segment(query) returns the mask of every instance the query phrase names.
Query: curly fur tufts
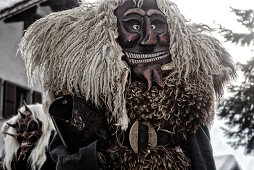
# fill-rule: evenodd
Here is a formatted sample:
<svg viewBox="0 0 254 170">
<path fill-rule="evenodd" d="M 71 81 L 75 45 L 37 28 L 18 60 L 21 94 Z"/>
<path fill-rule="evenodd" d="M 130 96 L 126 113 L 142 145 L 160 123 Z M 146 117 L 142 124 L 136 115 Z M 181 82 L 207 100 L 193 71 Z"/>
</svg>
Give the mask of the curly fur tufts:
<svg viewBox="0 0 254 170">
<path fill-rule="evenodd" d="M 111 169 L 136 170 L 149 169 L 158 170 L 156 169 L 167 170 L 171 169 L 178 170 L 189 170 L 191 169 L 190 165 L 190 161 L 183 152 L 181 148 L 177 146 L 173 148 L 167 148 L 160 146 L 157 147 L 149 150 L 150 151 L 143 150 L 136 154 L 133 151 L 123 147 L 117 152 L 114 151 L 114 149 L 108 150 L 111 156 L 110 159 L 111 165 Z"/>
<path fill-rule="evenodd" d="M 131 120 L 149 121 L 158 129 L 166 129 L 172 136 L 172 142 L 180 142 L 184 139 L 190 134 L 195 133 L 200 125 L 207 125 L 211 124 L 214 115 L 213 104 L 213 90 L 207 79 L 203 75 L 202 80 L 196 79 L 193 75 L 193 79 L 188 81 L 188 83 L 183 81 L 178 83 L 177 74 L 164 78 L 164 82 L 165 86 L 164 89 L 159 89 L 157 86 L 153 86 L 151 90 L 147 92 L 147 88 L 145 84 L 138 81 L 131 83 L 127 91 L 126 99 L 127 103 L 127 113 Z"/>
</svg>

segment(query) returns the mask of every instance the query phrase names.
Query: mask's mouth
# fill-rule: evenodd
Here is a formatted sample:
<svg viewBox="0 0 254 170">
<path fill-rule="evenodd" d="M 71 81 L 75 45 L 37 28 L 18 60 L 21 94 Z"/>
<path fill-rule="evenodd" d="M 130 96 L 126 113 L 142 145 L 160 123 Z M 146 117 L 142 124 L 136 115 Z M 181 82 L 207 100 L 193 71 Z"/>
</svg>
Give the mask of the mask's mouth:
<svg viewBox="0 0 254 170">
<path fill-rule="evenodd" d="M 125 52 L 127 58 L 130 64 L 133 64 L 146 63 L 158 61 L 165 58 L 169 56 L 169 53 L 167 52 L 161 52 L 149 54 L 141 54 L 135 53 Z"/>
<path fill-rule="evenodd" d="M 31 150 L 34 144 L 30 143 L 32 142 L 26 141 L 22 141 L 21 144 L 21 151 L 19 155 L 18 160 L 20 160 L 23 156 L 23 160 L 25 160 L 27 156 L 27 155 Z"/>
<path fill-rule="evenodd" d="M 32 145 L 33 144 L 28 141 L 22 141 L 21 146 L 23 148 L 31 147 Z"/>
</svg>

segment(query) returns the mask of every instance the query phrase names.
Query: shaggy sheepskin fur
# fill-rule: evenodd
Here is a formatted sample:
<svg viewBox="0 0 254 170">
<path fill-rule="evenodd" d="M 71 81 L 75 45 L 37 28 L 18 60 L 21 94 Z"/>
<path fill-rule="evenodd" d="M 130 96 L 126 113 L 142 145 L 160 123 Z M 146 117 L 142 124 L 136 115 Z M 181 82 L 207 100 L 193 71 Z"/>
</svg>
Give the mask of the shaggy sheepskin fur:
<svg viewBox="0 0 254 170">
<path fill-rule="evenodd" d="M 116 122 L 122 129 L 126 129 L 128 125 L 125 94 L 130 70 L 126 63 L 122 60 L 123 52 L 116 39 L 118 37 L 117 26 L 117 19 L 113 11 L 126 0 L 109 0 L 96 3 L 84 3 L 79 7 L 73 9 L 51 14 L 35 22 L 26 32 L 20 45 L 20 50 L 24 59 L 30 84 L 33 84 L 39 76 L 44 92 L 66 89 L 74 95 L 81 96 L 92 102 L 98 107 L 105 105 L 112 113 Z M 215 92 L 219 95 L 222 93 L 223 84 L 236 74 L 230 56 L 216 39 L 203 33 L 210 30 L 205 26 L 201 25 L 191 24 L 181 15 L 175 4 L 168 0 L 157 0 L 158 6 L 167 18 L 170 40 L 169 49 L 175 70 L 178 74 L 178 82 L 183 80 L 188 83 L 194 75 L 198 80 L 201 72 L 214 87 Z M 139 8 L 142 4 L 143 0 L 133 0 Z"/>
</svg>

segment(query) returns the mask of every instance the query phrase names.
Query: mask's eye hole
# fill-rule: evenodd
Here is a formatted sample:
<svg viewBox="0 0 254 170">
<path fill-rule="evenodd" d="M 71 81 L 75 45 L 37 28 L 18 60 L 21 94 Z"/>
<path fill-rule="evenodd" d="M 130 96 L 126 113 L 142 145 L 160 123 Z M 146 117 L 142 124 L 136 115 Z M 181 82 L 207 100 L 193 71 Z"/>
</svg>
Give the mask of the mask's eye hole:
<svg viewBox="0 0 254 170">
<path fill-rule="evenodd" d="M 17 133 L 24 133 L 22 132 L 26 131 L 26 126 L 27 125 L 23 124 L 20 123 L 17 129 Z"/>
<path fill-rule="evenodd" d="M 151 27 L 154 31 L 158 33 L 162 33 L 166 31 L 167 29 L 167 25 L 164 21 L 157 19 L 153 21 L 152 20 Z"/>
<path fill-rule="evenodd" d="M 139 32 L 141 29 L 141 25 L 139 21 L 139 20 L 134 19 L 130 19 L 128 20 L 124 20 L 123 23 L 124 26 L 127 31 L 132 32 Z"/>
<path fill-rule="evenodd" d="M 134 30 L 139 30 L 140 28 L 140 26 L 135 24 L 135 25 L 132 26 Z"/>
<path fill-rule="evenodd" d="M 34 121 L 33 121 L 29 124 L 28 131 L 29 132 L 30 132 L 34 131 L 38 129 L 38 126 L 36 122 Z"/>
</svg>

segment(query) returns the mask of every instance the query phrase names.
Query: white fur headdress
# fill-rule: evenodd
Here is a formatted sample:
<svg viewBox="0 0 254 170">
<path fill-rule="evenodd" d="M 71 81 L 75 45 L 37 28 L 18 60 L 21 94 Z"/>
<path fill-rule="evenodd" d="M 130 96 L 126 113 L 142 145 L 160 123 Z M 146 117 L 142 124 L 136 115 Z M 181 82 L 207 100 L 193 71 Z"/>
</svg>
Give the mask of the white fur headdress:
<svg viewBox="0 0 254 170">
<path fill-rule="evenodd" d="M 92 102 L 98 107 L 105 106 L 112 114 L 118 124 L 122 126 L 122 129 L 126 129 L 128 124 L 128 120 L 125 103 L 125 90 L 130 70 L 124 61 L 122 61 L 123 52 L 116 39 L 118 37 L 117 24 L 117 19 L 114 12 L 118 5 L 122 4 L 127 0 L 106 0 L 96 3 L 84 3 L 79 7 L 69 10 L 51 14 L 37 21 L 29 27 L 24 36 L 20 45 L 20 49 L 25 62 L 29 81 L 32 85 L 39 73 L 41 76 L 41 81 L 44 92 L 66 89 L 73 94 L 84 97 Z M 207 27 L 200 25 L 190 24 L 179 12 L 175 4 L 168 0 L 157 0 L 157 5 L 166 16 L 169 30 L 170 38 L 169 50 L 179 78 L 188 81 L 190 74 L 199 76 L 199 72 L 204 73 L 209 79 L 216 92 L 220 94 L 225 81 L 234 76 L 235 73 L 230 56 L 216 39 L 202 33 L 207 30 Z M 142 6 L 143 0 L 133 0 L 138 7 Z"/>
<path fill-rule="evenodd" d="M 42 122 L 41 132 L 42 132 L 41 136 L 39 140 L 33 149 L 28 159 L 28 162 L 30 162 L 32 170 L 38 170 L 42 167 L 45 162 L 47 158 L 46 155 L 46 151 L 51 133 L 54 129 L 51 119 L 43 112 L 43 109 L 41 104 L 38 104 L 34 105 L 28 105 L 28 107 L 31 111 L 34 118 L 37 119 Z M 5 156 L 3 161 L 3 165 L 8 169 L 6 170 L 11 170 L 11 165 L 12 161 L 16 162 L 17 158 L 17 150 L 18 150 L 20 146 L 16 139 L 9 135 L 4 134 L 3 132 L 6 132 L 12 134 L 17 134 L 16 129 L 10 126 L 6 123 L 7 122 L 10 124 L 15 124 L 20 117 L 22 115 L 18 114 L 7 120 L 3 125 L 1 131 L 3 137 L 4 145 L 4 152 Z M 20 110 L 22 113 L 25 109 L 26 108 L 22 107 L 21 106 Z"/>
</svg>

